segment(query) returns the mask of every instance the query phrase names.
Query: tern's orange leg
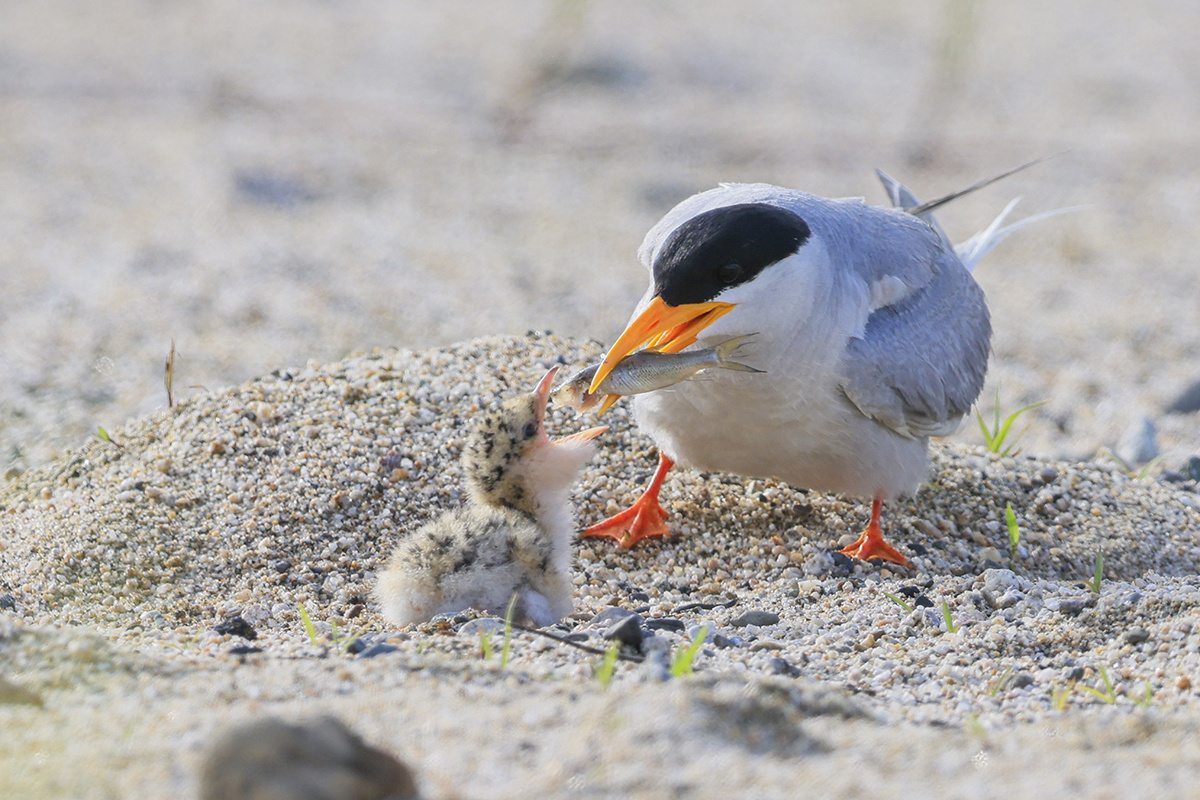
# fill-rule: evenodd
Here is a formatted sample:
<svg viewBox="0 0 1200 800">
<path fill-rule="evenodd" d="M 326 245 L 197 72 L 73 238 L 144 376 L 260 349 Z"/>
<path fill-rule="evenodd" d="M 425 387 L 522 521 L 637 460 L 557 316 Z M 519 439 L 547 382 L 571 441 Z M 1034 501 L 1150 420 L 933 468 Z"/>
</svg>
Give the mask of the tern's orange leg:
<svg viewBox="0 0 1200 800">
<path fill-rule="evenodd" d="M 644 492 L 630 508 L 588 528 L 580 533 L 580 537 L 601 537 L 614 539 L 621 547 L 630 548 L 644 538 L 669 537 L 670 531 L 665 521 L 668 515 L 658 501 L 659 492 L 666 474 L 674 465 L 674 461 L 660 451 L 659 465 L 652 480 Z"/>
<path fill-rule="evenodd" d="M 845 555 L 863 560 L 880 559 L 888 561 L 904 566 L 910 566 L 908 559 L 884 540 L 880 524 L 880 520 L 882 508 L 882 497 L 876 496 L 873 502 L 871 518 L 867 527 L 857 540 L 839 552 Z"/>
</svg>

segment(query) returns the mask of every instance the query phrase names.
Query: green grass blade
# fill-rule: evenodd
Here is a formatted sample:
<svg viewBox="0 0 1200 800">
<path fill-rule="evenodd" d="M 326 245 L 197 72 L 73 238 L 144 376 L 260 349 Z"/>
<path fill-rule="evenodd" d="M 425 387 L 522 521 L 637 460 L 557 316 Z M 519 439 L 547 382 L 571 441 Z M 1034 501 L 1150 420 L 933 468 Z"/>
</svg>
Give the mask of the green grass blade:
<svg viewBox="0 0 1200 800">
<path fill-rule="evenodd" d="M 605 653 L 601 662 L 595 669 L 594 674 L 597 680 L 603 688 L 607 689 L 615 673 L 615 665 L 617 662 L 620 650 L 620 643 L 617 641 L 613 641 Z"/>
<path fill-rule="evenodd" d="M 506 611 L 503 640 L 500 663 L 501 669 L 506 667 L 510 657 L 513 626 L 513 619 L 515 607 L 518 598 L 515 593 L 509 603 Z"/>
<path fill-rule="evenodd" d="M 695 658 L 711 630 L 711 626 L 705 622 L 700 628 L 691 644 L 677 652 L 670 669 L 671 677 L 679 677 L 693 674 L 694 671 L 692 665 Z"/>
<path fill-rule="evenodd" d="M 1015 553 L 1020 541 L 1020 531 L 1011 502 L 1006 502 L 1006 509 L 1005 513 L 1007 528 L 1009 536 L 1011 548 Z"/>
<path fill-rule="evenodd" d="M 310 639 L 311 643 L 315 646 L 321 646 L 315 627 L 304 605 L 298 604 L 298 610 L 302 619 L 305 629 Z"/>
</svg>

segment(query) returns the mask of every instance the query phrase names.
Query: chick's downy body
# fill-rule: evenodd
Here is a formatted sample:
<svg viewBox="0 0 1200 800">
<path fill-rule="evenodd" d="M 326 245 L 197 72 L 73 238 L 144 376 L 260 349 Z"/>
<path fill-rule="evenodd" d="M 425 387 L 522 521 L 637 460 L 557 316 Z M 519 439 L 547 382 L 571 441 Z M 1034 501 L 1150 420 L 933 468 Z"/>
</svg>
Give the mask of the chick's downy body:
<svg viewBox="0 0 1200 800">
<path fill-rule="evenodd" d="M 570 485 L 595 449 L 590 439 L 605 429 L 596 428 L 553 442 L 545 435 L 544 415 L 553 369 L 533 393 L 510 399 L 499 408 L 485 414 L 468 439 L 462 457 L 469 502 L 418 529 L 399 543 L 375 587 L 385 617 L 398 624 L 426 621 L 436 614 L 473 608 L 502 615 L 515 594 L 515 616 L 538 625 L 549 625 L 571 611 L 570 542 L 574 530 L 569 505 Z"/>
</svg>

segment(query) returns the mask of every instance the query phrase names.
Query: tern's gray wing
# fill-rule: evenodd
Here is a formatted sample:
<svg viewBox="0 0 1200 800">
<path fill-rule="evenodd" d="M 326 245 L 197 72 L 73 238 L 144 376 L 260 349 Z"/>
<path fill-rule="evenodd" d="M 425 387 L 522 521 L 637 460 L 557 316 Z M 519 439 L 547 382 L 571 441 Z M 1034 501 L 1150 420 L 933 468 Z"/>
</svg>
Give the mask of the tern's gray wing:
<svg viewBox="0 0 1200 800">
<path fill-rule="evenodd" d="M 911 213 L 915 209 L 921 206 L 921 201 L 910 189 L 880 169 L 876 169 L 876 174 L 885 188 L 893 207 Z M 924 220 L 936 231 L 946 246 L 953 247 L 951 240 L 934 217 L 931 210 L 914 214 Z"/>
<path fill-rule="evenodd" d="M 990 346 L 990 320 L 982 290 L 952 252 L 942 250 L 934 260 L 931 280 L 897 301 L 874 309 L 866 322 L 861 338 L 851 338 L 842 362 L 843 377 L 840 386 L 847 398 L 864 414 L 903 436 L 916 437 L 951 434 L 977 397 L 983 385 Z"/>
</svg>

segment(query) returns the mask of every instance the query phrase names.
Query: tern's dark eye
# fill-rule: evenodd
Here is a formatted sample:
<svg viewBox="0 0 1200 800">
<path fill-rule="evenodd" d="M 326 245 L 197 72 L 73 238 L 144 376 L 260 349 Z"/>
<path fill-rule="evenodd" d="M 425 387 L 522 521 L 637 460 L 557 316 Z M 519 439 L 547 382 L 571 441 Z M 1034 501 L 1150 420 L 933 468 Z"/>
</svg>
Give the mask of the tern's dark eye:
<svg viewBox="0 0 1200 800">
<path fill-rule="evenodd" d="M 732 285 L 738 283 L 744 274 L 743 268 L 738 263 L 728 263 L 716 269 L 716 278 L 719 283 L 726 285 Z"/>
<path fill-rule="evenodd" d="M 537 431 L 537 426 L 535 422 L 529 422 L 525 427 L 523 433 L 526 439 L 532 438 L 536 435 Z"/>
</svg>

